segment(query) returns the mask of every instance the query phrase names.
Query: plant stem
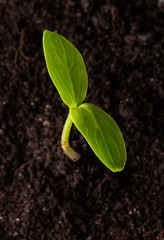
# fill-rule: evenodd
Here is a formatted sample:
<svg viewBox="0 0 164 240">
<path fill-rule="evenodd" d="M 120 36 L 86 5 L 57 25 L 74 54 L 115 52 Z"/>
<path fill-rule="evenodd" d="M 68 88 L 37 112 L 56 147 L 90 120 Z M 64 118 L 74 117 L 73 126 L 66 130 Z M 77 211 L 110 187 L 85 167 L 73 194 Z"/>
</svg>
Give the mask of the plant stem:
<svg viewBox="0 0 164 240">
<path fill-rule="evenodd" d="M 61 141 L 61 145 L 65 154 L 71 159 L 71 160 L 76 161 L 80 159 L 80 154 L 75 151 L 70 147 L 69 142 L 69 137 L 71 128 L 73 123 L 71 119 L 70 115 L 69 113 L 65 123 L 62 134 Z"/>
</svg>

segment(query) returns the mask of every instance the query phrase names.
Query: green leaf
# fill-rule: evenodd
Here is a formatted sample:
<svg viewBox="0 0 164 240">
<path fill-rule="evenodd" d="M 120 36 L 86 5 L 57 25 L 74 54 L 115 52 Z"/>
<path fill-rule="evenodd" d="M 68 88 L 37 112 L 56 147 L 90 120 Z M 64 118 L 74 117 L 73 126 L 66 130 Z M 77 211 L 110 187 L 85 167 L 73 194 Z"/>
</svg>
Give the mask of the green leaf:
<svg viewBox="0 0 164 240">
<path fill-rule="evenodd" d="M 43 36 L 43 46 L 46 63 L 49 74 L 63 101 L 68 107 L 77 106 L 81 104 L 84 100 L 86 96 L 88 83 L 86 68 L 82 57 L 78 50 L 66 39 L 62 36 L 56 33 L 45 30 Z"/>
<path fill-rule="evenodd" d="M 120 130 L 118 126 L 114 120 L 104 111 L 96 106 L 92 104 L 84 103 L 78 107 L 74 107 L 70 109 L 71 118 L 77 128 L 81 133 L 89 144 L 94 152 L 98 157 L 108 168 L 114 172 L 120 171 L 124 168 L 126 161 L 126 150 L 124 140 Z"/>
</svg>

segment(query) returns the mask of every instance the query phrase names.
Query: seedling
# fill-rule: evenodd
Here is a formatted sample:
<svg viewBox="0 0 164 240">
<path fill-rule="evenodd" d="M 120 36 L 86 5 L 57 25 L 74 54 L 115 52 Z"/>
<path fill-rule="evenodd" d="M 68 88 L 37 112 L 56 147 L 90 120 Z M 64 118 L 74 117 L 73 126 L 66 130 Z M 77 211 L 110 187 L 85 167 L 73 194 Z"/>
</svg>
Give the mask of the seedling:
<svg viewBox="0 0 164 240">
<path fill-rule="evenodd" d="M 88 103 L 83 103 L 87 93 L 88 81 L 86 69 L 82 56 L 79 52 L 69 41 L 59 34 L 45 30 L 43 36 L 43 46 L 46 63 L 49 74 L 62 100 L 69 108 L 69 113 L 64 126 L 61 139 L 61 145 L 66 155 L 75 162 L 80 158 L 80 155 L 69 146 L 69 138 L 70 132 L 73 122 L 84 137 L 94 152 L 103 163 L 113 172 L 120 171 L 124 168 L 126 161 L 126 150 L 124 140 L 120 130 L 115 121 L 104 111 L 95 105 Z"/>
</svg>

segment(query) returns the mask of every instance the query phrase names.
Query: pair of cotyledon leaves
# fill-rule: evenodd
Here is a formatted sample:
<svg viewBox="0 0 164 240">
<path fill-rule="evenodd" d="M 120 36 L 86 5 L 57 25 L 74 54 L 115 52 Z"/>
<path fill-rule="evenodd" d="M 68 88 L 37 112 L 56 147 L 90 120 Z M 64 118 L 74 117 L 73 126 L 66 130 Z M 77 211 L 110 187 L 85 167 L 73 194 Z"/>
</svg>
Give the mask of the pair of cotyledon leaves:
<svg viewBox="0 0 164 240">
<path fill-rule="evenodd" d="M 45 29 L 43 36 L 43 46 L 46 63 L 49 74 L 63 101 L 69 108 L 70 115 L 73 122 L 77 128 L 81 133 L 89 144 L 92 149 L 98 157 L 108 168 L 114 172 L 120 171 L 124 168 L 126 161 L 126 150 L 124 141 L 120 130 L 118 126 L 114 120 L 104 111 L 98 107 L 92 104 L 87 103 L 83 103 L 87 93 L 88 81 L 86 69 L 83 59 L 81 55 L 77 49 L 66 39 L 62 36 L 54 32 L 49 31 Z"/>
</svg>

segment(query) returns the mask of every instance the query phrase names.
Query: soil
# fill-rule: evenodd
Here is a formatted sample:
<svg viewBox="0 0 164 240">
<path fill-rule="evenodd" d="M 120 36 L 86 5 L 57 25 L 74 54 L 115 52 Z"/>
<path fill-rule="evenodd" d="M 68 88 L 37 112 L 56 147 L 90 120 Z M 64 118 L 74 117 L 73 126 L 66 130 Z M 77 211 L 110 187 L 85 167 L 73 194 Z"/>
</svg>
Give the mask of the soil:
<svg viewBox="0 0 164 240">
<path fill-rule="evenodd" d="M 0 80 L 0 240 L 39 240 L 43 239 L 58 240 L 164 240 L 164 155 L 162 126 L 164 117 L 163 106 L 164 90 L 163 86 L 164 72 L 164 0 L 140 0 L 136 1 L 124 0 L 117 1 L 111 0 L 55 0 L 38 0 L 26 1 L 0 0 L 0 67 L 1 71 Z M 101 107 L 113 117 L 120 127 L 125 139 L 128 157 L 125 169 L 119 173 L 113 173 L 104 166 L 94 154 L 80 133 L 73 127 L 71 134 L 71 145 L 83 155 L 78 162 L 74 163 L 65 156 L 60 146 L 60 139 L 63 126 L 68 113 L 68 109 L 61 100 L 47 73 L 42 48 L 42 34 L 45 29 L 56 31 L 66 37 L 79 49 L 83 56 L 87 67 L 89 82 L 88 93 L 86 101 Z"/>
</svg>

